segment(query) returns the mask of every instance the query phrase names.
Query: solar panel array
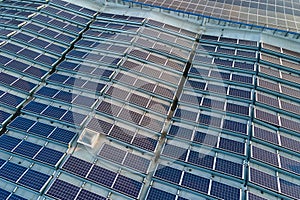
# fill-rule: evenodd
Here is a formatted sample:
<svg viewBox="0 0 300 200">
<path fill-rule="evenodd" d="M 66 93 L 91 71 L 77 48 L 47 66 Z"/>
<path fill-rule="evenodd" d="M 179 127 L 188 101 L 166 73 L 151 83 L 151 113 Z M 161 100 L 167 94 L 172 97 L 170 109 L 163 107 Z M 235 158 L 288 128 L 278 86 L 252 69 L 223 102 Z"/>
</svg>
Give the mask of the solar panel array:
<svg viewBox="0 0 300 200">
<path fill-rule="evenodd" d="M 263 42 L 206 33 L 198 33 L 146 18 L 98 12 L 60 0 L 9 1 L 1 2 L 0 16 L 4 16 L 0 31 L 1 70 L 0 75 L 0 189 L 1 199 L 111 199 L 183 200 L 190 199 L 299 199 L 299 155 L 300 151 L 299 126 L 300 114 L 299 71 L 300 53 Z"/>
<path fill-rule="evenodd" d="M 133 5 L 154 8 L 159 8 L 164 10 L 177 12 L 188 15 L 193 15 L 210 19 L 224 20 L 224 22 L 230 21 L 237 22 L 240 24 L 256 25 L 262 27 L 266 27 L 295 32 L 299 32 L 299 26 L 300 6 L 299 2 L 294 0 L 288 1 L 245 1 L 241 0 L 229 1 L 195 1 L 191 0 L 187 1 L 177 0 L 173 1 L 143 0 L 122 0 L 131 6 Z"/>
</svg>

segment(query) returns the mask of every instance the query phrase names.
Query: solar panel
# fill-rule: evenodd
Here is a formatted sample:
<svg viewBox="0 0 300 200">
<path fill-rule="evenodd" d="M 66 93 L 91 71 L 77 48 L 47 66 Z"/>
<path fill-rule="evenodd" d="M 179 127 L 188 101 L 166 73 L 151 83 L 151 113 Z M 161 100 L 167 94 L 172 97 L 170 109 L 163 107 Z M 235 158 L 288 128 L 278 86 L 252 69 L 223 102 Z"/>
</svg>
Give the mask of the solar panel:
<svg viewBox="0 0 300 200">
<path fill-rule="evenodd" d="M 294 150 L 292 151 L 300 152 L 300 142 L 297 140 L 284 136 L 281 135 L 280 137 L 281 141 L 281 145 L 286 148 L 289 149 Z"/>
<path fill-rule="evenodd" d="M 274 176 L 268 174 L 264 172 L 251 168 L 250 171 L 250 176 L 251 182 L 253 182 L 257 184 L 272 190 L 278 191 L 278 187 L 277 178 Z"/>
<path fill-rule="evenodd" d="M 236 104 L 232 103 L 227 103 L 226 107 L 226 111 L 228 111 L 234 113 L 245 115 L 249 115 L 249 107 Z"/>
<path fill-rule="evenodd" d="M 170 135 L 180 138 L 190 140 L 192 138 L 193 130 L 186 128 L 174 125 L 172 125 L 168 133 Z"/>
<path fill-rule="evenodd" d="M 56 128 L 51 134 L 49 137 L 49 139 L 51 139 L 65 144 L 69 144 L 74 138 L 77 134 L 76 132 L 71 131 L 59 128 Z"/>
<path fill-rule="evenodd" d="M 8 161 L 0 170 L 0 177 L 1 177 L 10 181 L 15 182 L 22 176 L 27 169 L 28 168 L 9 162 Z"/>
<path fill-rule="evenodd" d="M 187 152 L 188 150 L 184 148 L 179 147 L 174 145 L 168 144 L 166 144 L 163 149 L 162 154 L 166 156 L 170 157 L 177 160 L 185 161 L 185 160 L 187 156 Z"/>
<path fill-rule="evenodd" d="M 147 173 L 151 161 L 141 156 L 136 155 L 131 153 L 128 153 L 124 161 L 124 166 L 126 166 L 135 170 L 143 173 Z"/>
<path fill-rule="evenodd" d="M 299 185 L 288 181 L 280 178 L 279 180 L 280 184 L 281 190 L 282 193 L 292 197 L 298 199 L 300 198 L 300 187 Z"/>
<path fill-rule="evenodd" d="M 200 131 L 196 131 L 194 135 L 193 141 L 200 144 L 205 144 L 211 146 L 216 146 L 218 142 L 218 136 L 216 135 L 207 134 Z"/>
<path fill-rule="evenodd" d="M 56 128 L 54 127 L 40 122 L 36 122 L 29 130 L 27 129 L 29 133 L 37 135 L 44 137 L 48 137 L 51 132 Z"/>
<path fill-rule="evenodd" d="M 106 198 L 99 195 L 91 192 L 87 190 L 82 189 L 79 193 L 76 199 L 77 200 L 106 200 Z"/>
<path fill-rule="evenodd" d="M 279 144 L 278 139 L 278 137 L 276 133 L 259 128 L 255 126 L 254 129 L 254 136 L 265 141 L 271 142 L 271 143 L 275 144 Z"/>
<path fill-rule="evenodd" d="M 23 141 L 12 151 L 18 154 L 20 154 L 30 158 L 33 158 L 42 147 L 42 146 L 29 142 L 25 141 Z"/>
<path fill-rule="evenodd" d="M 150 187 L 146 200 L 155 200 L 159 199 L 170 200 L 175 200 L 176 196 L 177 195 L 172 194 L 162 190 L 152 187 Z"/>
<path fill-rule="evenodd" d="M 80 187 L 79 187 L 58 179 L 56 179 L 48 190 L 47 189 L 46 195 L 58 199 L 68 200 L 66 199 L 75 199 L 75 198 L 80 190 Z"/>
<path fill-rule="evenodd" d="M 221 137 L 220 140 L 219 144 L 219 148 L 233 152 L 240 154 L 244 154 L 245 150 L 245 144 L 241 142 L 235 141 L 230 139 L 224 138 Z"/>
<path fill-rule="evenodd" d="M 131 197 L 138 198 L 143 185 L 141 182 L 131 179 L 119 174 L 113 186 L 114 189 Z"/>
<path fill-rule="evenodd" d="M 264 162 L 278 167 L 279 165 L 277 154 L 274 153 L 257 147 L 256 146 L 252 146 L 252 152 L 253 158 L 257 159 Z"/>
<path fill-rule="evenodd" d="M 9 197 L 9 199 L 7 200 L 26 200 L 26 199 L 17 195 L 13 194 Z"/>
<path fill-rule="evenodd" d="M 3 111 L 0 111 L 0 123 L 2 124 L 10 118 L 11 114 Z"/>
<path fill-rule="evenodd" d="M 34 159 L 44 163 L 49 164 L 55 166 L 57 165 L 60 160 L 61 160 L 64 155 L 65 154 L 61 152 L 50 148 L 44 147 L 36 156 Z"/>
<path fill-rule="evenodd" d="M 114 162 L 120 164 L 122 164 L 124 159 L 125 159 L 126 153 L 126 151 L 120 149 L 110 145 L 106 144 L 104 144 L 101 149 L 99 153 L 97 154 L 101 157 Z"/>
<path fill-rule="evenodd" d="M 155 172 L 154 177 L 156 177 L 165 181 L 172 182 L 170 183 L 178 184 L 180 183 L 182 171 L 171 167 L 160 164 L 159 164 Z"/>
<path fill-rule="evenodd" d="M 293 172 L 297 174 L 300 174 L 300 168 L 298 167 L 300 164 L 298 161 L 290 159 L 286 157 L 282 156 L 280 156 L 280 159 L 281 167 L 286 170 Z"/>
<path fill-rule="evenodd" d="M 141 135 L 142 134 L 136 134 L 136 135 L 133 140 L 132 143 L 134 145 L 141 148 L 151 152 L 155 151 L 158 141 L 155 139 Z"/>
<path fill-rule="evenodd" d="M 134 132 L 133 132 L 129 130 L 115 125 L 110 132 L 110 134 L 109 135 L 114 138 L 117 138 L 119 140 L 127 143 L 131 143 L 132 140 L 134 136 Z M 110 129 L 109 127 L 109 129 L 108 132 Z M 110 126 L 111 128 L 111 125 Z"/>
<path fill-rule="evenodd" d="M 111 187 L 112 186 L 117 175 L 116 173 L 108 170 L 104 168 L 94 165 L 91 170 L 89 174 L 88 175 L 87 179 L 88 179 L 95 182 L 96 183 L 109 187 Z M 126 188 L 127 187 L 123 188 L 126 189 Z"/>
<path fill-rule="evenodd" d="M 10 192 L 7 191 L 3 189 L 0 189 L 0 198 L 2 199 L 6 199 L 10 196 Z"/>
<path fill-rule="evenodd" d="M 50 176 L 40 172 L 30 169 L 22 176 L 22 178 L 17 182 L 20 184 L 30 188 L 37 191 L 41 191 L 45 186 L 45 184 L 49 181 L 51 177 Z"/>
<path fill-rule="evenodd" d="M 209 186 L 210 180 L 206 178 L 201 177 L 190 173 L 184 173 L 184 174 L 181 185 L 188 188 L 204 193 L 208 193 Z"/>
<path fill-rule="evenodd" d="M 63 163 L 62 169 L 70 172 L 74 174 L 78 175 L 82 177 L 86 177 L 90 170 L 92 166 L 92 163 L 87 162 L 81 159 L 77 158 L 73 156 L 70 156 L 64 164 Z"/>
<path fill-rule="evenodd" d="M 213 196 L 223 199 L 240 199 L 240 189 L 233 187 L 229 185 L 214 181 L 212 181 L 212 185 L 210 194 Z"/>
<path fill-rule="evenodd" d="M 223 124 L 223 128 L 229 130 L 233 131 L 238 133 L 247 134 L 247 124 L 243 123 L 230 120 L 226 119 L 225 119 Z"/>
<path fill-rule="evenodd" d="M 0 136 L 0 148 L 8 151 L 12 151 L 21 141 L 22 140 L 17 138 L 4 134 Z"/>
<path fill-rule="evenodd" d="M 175 113 L 175 117 L 181 119 L 195 122 L 197 118 L 198 114 L 199 113 L 191 111 L 178 108 Z"/>
<path fill-rule="evenodd" d="M 195 165 L 208 168 L 212 169 L 213 168 L 214 158 L 214 157 L 210 155 L 206 155 L 195 151 L 190 151 L 189 157 L 188 158 L 188 162 Z"/>
<path fill-rule="evenodd" d="M 222 172 L 226 174 L 232 175 L 237 177 L 242 178 L 243 169 L 243 165 L 238 163 L 232 162 L 231 161 L 219 158 L 216 159 L 215 170 Z"/>
</svg>

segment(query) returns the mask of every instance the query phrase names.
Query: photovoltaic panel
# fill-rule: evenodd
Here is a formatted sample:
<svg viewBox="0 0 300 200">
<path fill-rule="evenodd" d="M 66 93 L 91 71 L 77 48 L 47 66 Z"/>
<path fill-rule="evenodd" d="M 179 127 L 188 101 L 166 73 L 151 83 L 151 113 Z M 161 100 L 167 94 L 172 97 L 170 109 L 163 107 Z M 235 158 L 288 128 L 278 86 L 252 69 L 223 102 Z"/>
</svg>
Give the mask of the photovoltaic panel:
<svg viewBox="0 0 300 200">
<path fill-rule="evenodd" d="M 50 178 L 50 176 L 34 170 L 29 169 L 22 177 L 18 182 L 20 184 L 30 188 L 37 191 L 41 191 L 42 189 L 49 180 Z"/>
<path fill-rule="evenodd" d="M 229 200 L 232 199 L 240 199 L 240 189 L 233 187 L 229 185 L 214 181 L 212 182 L 211 193 L 209 193 L 213 196 L 223 199 Z"/>
<path fill-rule="evenodd" d="M 170 200 L 175 200 L 176 196 L 177 195 L 172 194 L 162 190 L 152 187 L 151 187 L 148 193 L 146 200 L 155 200 L 159 199 Z"/>
<path fill-rule="evenodd" d="M 80 187 L 79 187 L 58 179 L 56 179 L 48 190 L 47 189 L 46 195 L 58 199 L 66 200 L 71 199 L 75 199 L 75 198 L 80 190 Z"/>
<path fill-rule="evenodd" d="M 128 153 L 124 161 L 124 166 L 131 168 L 135 170 L 143 173 L 147 173 L 151 161 L 141 156 L 136 155 L 131 153 Z"/>
<path fill-rule="evenodd" d="M 171 167 L 160 164 L 159 164 L 156 171 L 155 172 L 154 177 L 160 178 L 161 179 L 175 184 L 179 184 L 181 177 L 182 171 Z"/>
<path fill-rule="evenodd" d="M 131 179 L 119 174 L 113 186 L 114 189 L 131 197 L 138 198 L 143 185 L 141 182 Z"/>
<path fill-rule="evenodd" d="M 188 188 L 204 193 L 208 193 L 209 186 L 210 180 L 206 178 L 201 177 L 190 173 L 184 173 L 183 179 L 181 185 Z"/>
<path fill-rule="evenodd" d="M 106 198 L 97 194 L 91 192 L 87 190 L 84 190 L 84 189 L 80 191 L 78 196 L 77 196 L 76 200 L 106 200 Z"/>
<path fill-rule="evenodd" d="M 251 182 L 255 183 L 259 185 L 273 190 L 278 191 L 278 187 L 277 178 L 274 176 L 258 170 L 251 168 L 250 171 L 250 176 Z"/>
<path fill-rule="evenodd" d="M 82 177 L 86 177 L 92 166 L 92 164 L 83 160 L 80 159 L 73 156 L 70 156 L 61 168 L 72 173 L 74 173 Z"/>
<path fill-rule="evenodd" d="M 113 172 L 101 167 L 94 165 L 91 170 L 89 174 L 88 175 L 87 179 L 88 179 L 98 184 L 103 185 L 109 187 L 111 187 L 112 186 L 117 175 L 117 173 Z M 120 190 L 126 190 L 126 189 L 125 185 L 123 189 Z"/>
</svg>

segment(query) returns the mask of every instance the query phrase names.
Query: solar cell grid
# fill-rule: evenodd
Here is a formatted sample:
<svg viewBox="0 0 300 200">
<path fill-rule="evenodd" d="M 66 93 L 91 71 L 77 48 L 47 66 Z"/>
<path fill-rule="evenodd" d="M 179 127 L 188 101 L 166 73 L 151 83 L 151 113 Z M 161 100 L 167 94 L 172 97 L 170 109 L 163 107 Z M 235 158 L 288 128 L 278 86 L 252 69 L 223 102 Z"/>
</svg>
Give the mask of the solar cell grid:
<svg viewBox="0 0 300 200">
<path fill-rule="evenodd" d="M 22 176 L 22 178 L 17 182 L 20 184 L 30 188 L 37 191 L 41 191 L 50 178 L 50 176 L 40 172 L 30 169 Z"/>
<path fill-rule="evenodd" d="M 193 138 L 193 141 L 197 143 L 204 144 L 211 146 L 216 146 L 218 142 L 218 135 L 213 135 L 204 133 L 200 131 L 196 131 Z"/>
<path fill-rule="evenodd" d="M 136 134 L 132 142 L 132 144 L 136 146 L 151 152 L 155 151 L 158 141 L 155 139 L 141 135 L 142 134 Z"/>
<path fill-rule="evenodd" d="M 299 140 L 290 138 L 287 136 L 282 136 L 282 134 L 280 138 L 281 142 L 281 145 L 286 148 L 289 149 L 294 150 L 292 151 L 300 152 L 300 144 Z"/>
<path fill-rule="evenodd" d="M 281 167 L 286 170 L 293 172 L 297 174 L 300 174 L 300 168 L 297 166 L 300 166 L 300 162 L 296 161 L 297 160 L 290 159 L 286 157 L 282 156 L 280 156 L 280 159 Z"/>
<path fill-rule="evenodd" d="M 189 158 L 188 156 L 188 161 L 186 161 L 190 163 L 198 166 L 207 168 L 211 169 L 213 168 L 214 158 L 214 157 L 210 155 L 206 155 L 195 151 L 190 151 Z"/>
<path fill-rule="evenodd" d="M 254 129 L 254 136 L 265 141 L 271 142 L 271 143 L 275 144 L 279 144 L 278 139 L 278 137 L 276 133 L 263 129 L 259 128 L 255 126 Z"/>
<path fill-rule="evenodd" d="M 97 183 L 101 185 L 108 186 L 106 187 L 110 187 L 112 186 L 117 175 L 115 172 L 107 170 L 107 169 L 94 165 L 91 170 L 89 174 L 88 175 L 87 179 L 88 179 Z"/>
<path fill-rule="evenodd" d="M 280 184 L 281 190 L 282 193 L 292 197 L 298 199 L 300 198 L 300 187 L 299 185 L 288 181 L 280 178 L 279 180 Z"/>
<path fill-rule="evenodd" d="M 192 138 L 193 130 L 186 128 L 174 125 L 172 125 L 168 133 L 170 135 L 180 138 L 190 140 Z"/>
<path fill-rule="evenodd" d="M 50 165 L 55 166 L 57 165 L 60 160 L 61 160 L 64 155 L 65 154 L 61 152 L 47 147 L 44 147 L 35 157 L 34 159 Z"/>
<path fill-rule="evenodd" d="M 242 178 L 243 170 L 243 165 L 239 163 L 231 162 L 231 161 L 219 158 L 216 159 L 215 170 L 225 173 L 226 174 L 227 174 L 241 178 Z"/>
<path fill-rule="evenodd" d="M 219 148 L 233 152 L 240 154 L 244 154 L 245 150 L 245 144 L 241 142 L 236 141 L 229 139 L 221 137 L 220 140 L 219 144 Z"/>
<path fill-rule="evenodd" d="M 241 193 L 239 188 L 233 187 L 229 185 L 214 181 L 213 180 L 211 189 L 212 188 L 210 193 L 211 195 L 219 198 L 228 200 L 233 199 L 240 199 L 240 193 Z"/>
<path fill-rule="evenodd" d="M 77 200 L 106 200 L 106 198 L 99 195 L 91 192 L 87 190 L 82 189 L 79 193 L 76 199 Z"/>
<path fill-rule="evenodd" d="M 86 177 L 92 166 L 92 165 L 93 164 L 88 162 L 73 156 L 70 156 L 64 164 L 63 163 L 62 169 L 70 172 L 74 174 L 78 175 L 82 177 Z"/>
<path fill-rule="evenodd" d="M 175 200 L 176 196 L 177 195 L 172 194 L 162 190 L 152 187 L 151 187 L 149 191 L 146 199 L 149 200 L 155 200 L 159 199 L 170 200 Z"/>
<path fill-rule="evenodd" d="M 98 154 L 99 156 L 108 160 L 110 160 L 116 163 L 121 164 L 123 163 L 123 159 L 124 160 L 127 153 L 126 151 L 120 149 L 110 145 L 106 144 L 104 144 L 101 149 L 99 153 Z"/>
<path fill-rule="evenodd" d="M 63 129 L 57 127 L 51 134 L 48 138 L 59 142 L 65 144 L 70 144 L 71 142 L 77 134 L 76 132 L 71 131 Z"/>
<path fill-rule="evenodd" d="M 171 167 L 160 164 L 159 164 L 156 171 L 155 172 L 154 177 L 156 177 L 162 179 L 162 180 L 170 182 L 175 184 L 179 184 L 181 179 L 182 171 Z"/>
<path fill-rule="evenodd" d="M 24 174 L 27 169 L 28 168 L 15 164 L 16 163 L 7 162 L 0 170 L 0 177 L 1 177 L 10 181 L 15 182 Z"/>
<path fill-rule="evenodd" d="M 42 147 L 42 146 L 29 142 L 25 141 L 23 141 L 12 151 L 15 153 L 20 154 L 27 157 L 32 158 L 37 154 Z"/>
<path fill-rule="evenodd" d="M 75 198 L 80 190 L 80 188 L 67 182 L 57 179 L 56 179 L 48 190 L 47 189 L 46 195 L 53 197 L 57 199 L 67 200 L 70 199 L 75 199 Z"/>
<path fill-rule="evenodd" d="M 183 179 L 181 185 L 188 188 L 204 193 L 208 193 L 209 186 L 210 180 L 206 178 L 201 177 L 190 173 L 184 173 Z"/>
<path fill-rule="evenodd" d="M 187 156 L 188 150 L 184 148 L 180 147 L 170 144 L 166 144 L 163 149 L 162 154 L 168 157 L 178 160 L 185 161 Z"/>
<path fill-rule="evenodd" d="M 143 185 L 141 182 L 131 179 L 125 176 L 119 174 L 113 186 L 114 189 L 131 197 L 138 198 Z"/>
<path fill-rule="evenodd" d="M 133 169 L 143 173 L 147 173 L 150 164 L 150 160 L 147 159 L 141 156 L 136 155 L 131 153 L 128 153 L 124 161 L 124 166 L 126 166 Z"/>
<path fill-rule="evenodd" d="M 277 115 L 272 113 L 270 113 L 260 110 L 258 108 L 254 111 L 256 111 L 255 114 L 255 116 L 256 118 L 268 123 L 272 123 L 271 124 L 279 126 L 279 120 Z"/>
<path fill-rule="evenodd" d="M 22 140 L 17 138 L 4 134 L 2 136 L 1 134 L 0 141 L 0 148 L 8 151 L 12 151 L 21 141 Z"/>
<path fill-rule="evenodd" d="M 39 136 L 48 137 L 50 133 L 54 130 L 55 127 L 42 123 L 38 122 L 36 122 L 31 128 L 27 130 L 29 133 L 39 135 Z"/>
<path fill-rule="evenodd" d="M 251 168 L 250 171 L 250 176 L 251 182 L 253 182 L 257 184 L 272 190 L 278 191 L 278 187 L 277 178 L 274 176 L 258 170 Z"/>
</svg>

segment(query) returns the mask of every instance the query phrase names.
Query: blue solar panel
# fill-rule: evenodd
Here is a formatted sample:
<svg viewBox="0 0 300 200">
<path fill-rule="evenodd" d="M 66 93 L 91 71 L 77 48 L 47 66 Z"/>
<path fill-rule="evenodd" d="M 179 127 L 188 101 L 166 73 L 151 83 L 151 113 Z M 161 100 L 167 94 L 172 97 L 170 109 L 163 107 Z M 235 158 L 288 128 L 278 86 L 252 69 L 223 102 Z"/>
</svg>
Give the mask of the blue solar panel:
<svg viewBox="0 0 300 200">
<path fill-rule="evenodd" d="M 300 199 L 300 185 L 287 181 L 283 179 L 279 179 L 280 184 L 281 188 L 281 191 L 282 193 L 297 199 Z"/>
<path fill-rule="evenodd" d="M 15 182 L 23 175 L 27 168 L 13 163 L 11 163 L 7 162 L 0 170 L 0 177 L 4 178 L 5 179 L 9 180 L 13 182 Z"/>
<path fill-rule="evenodd" d="M 59 161 L 61 160 L 64 155 L 65 154 L 61 152 L 50 148 L 44 147 L 37 155 L 34 159 L 51 165 L 56 166 Z"/>
<path fill-rule="evenodd" d="M 131 197 L 138 198 L 143 184 L 140 182 L 129 178 L 119 174 L 113 186 L 114 189 Z"/>
<path fill-rule="evenodd" d="M 147 151 L 151 151 L 153 152 L 156 148 L 157 142 L 159 142 L 155 139 L 141 135 L 142 134 L 136 134 L 136 135 L 133 140 L 132 143 L 134 145 L 143 149 L 146 149 Z M 128 136 L 128 132 L 127 131 L 125 132 L 126 136 Z M 129 137 L 131 137 L 130 134 Z M 129 134 L 131 133 L 130 131 Z"/>
<path fill-rule="evenodd" d="M 247 106 L 242 106 L 237 104 L 231 103 L 227 103 L 226 110 L 227 111 L 239 114 L 245 115 L 249 115 L 249 107 Z"/>
<path fill-rule="evenodd" d="M 41 191 L 50 178 L 50 176 L 40 172 L 33 170 L 29 169 L 22 177 L 18 182 L 20 184 L 30 188 L 37 191 Z"/>
<path fill-rule="evenodd" d="M 101 167 L 97 166 L 94 165 L 87 178 L 90 180 L 95 182 L 101 185 L 108 186 L 106 187 L 110 187 L 112 186 L 117 175 L 117 173 L 110 171 Z M 130 187 L 126 188 L 129 189 L 129 188 Z"/>
<path fill-rule="evenodd" d="M 300 174 L 300 170 L 299 165 L 300 167 L 300 162 L 299 162 L 295 160 L 290 159 L 283 156 L 280 156 L 281 166 L 282 168 L 295 173 L 298 174 Z"/>
<path fill-rule="evenodd" d="M 186 120 L 192 121 L 196 121 L 198 113 L 197 112 L 187 111 L 189 110 L 180 109 L 178 108 L 175 113 L 175 117 Z"/>
<path fill-rule="evenodd" d="M 245 134 L 247 134 L 247 124 L 246 124 L 239 122 L 229 120 L 225 119 L 223 124 L 223 128 L 229 130 L 240 133 Z"/>
<path fill-rule="evenodd" d="M 9 136 L 5 134 L 4 134 L 0 136 L 0 148 L 5 150 L 10 151 L 14 149 L 21 141 L 21 139 L 16 138 Z"/>
<path fill-rule="evenodd" d="M 35 122 L 33 120 L 27 119 L 19 116 L 11 122 L 8 126 L 10 128 L 12 128 L 23 131 L 27 131 Z"/>
<path fill-rule="evenodd" d="M 39 122 L 36 122 L 28 131 L 29 133 L 44 137 L 48 137 L 50 133 L 54 130 L 55 127 L 50 125 Z"/>
<path fill-rule="evenodd" d="M 251 93 L 250 91 L 246 91 L 234 88 L 230 88 L 229 93 L 229 95 L 237 97 L 239 97 L 247 99 L 251 99 Z"/>
<path fill-rule="evenodd" d="M 10 113 L 5 112 L 1 110 L 0 111 L 0 122 L 1 124 L 5 122 L 7 120 L 8 120 L 11 115 Z"/>
<path fill-rule="evenodd" d="M 300 142 L 297 140 L 292 139 L 281 135 L 281 145 L 286 148 L 289 149 L 294 150 L 292 151 L 300 152 Z"/>
<path fill-rule="evenodd" d="M 62 168 L 63 169 L 72 173 L 78 175 L 82 177 L 86 177 L 92 166 L 92 163 L 87 162 L 78 158 L 71 156 L 70 156 L 64 164 Z"/>
<path fill-rule="evenodd" d="M 40 103 L 32 101 L 28 103 L 23 109 L 23 110 L 31 112 L 38 114 L 40 114 L 47 106 L 47 105 Z"/>
<path fill-rule="evenodd" d="M 56 199 L 66 200 L 75 199 L 75 198 L 80 190 L 80 187 L 79 187 L 58 179 L 57 178 L 45 194 Z"/>
<path fill-rule="evenodd" d="M 33 158 L 42 147 L 42 146 L 29 142 L 25 141 L 22 141 L 22 143 L 18 145 L 18 147 L 12 151 L 16 153 L 31 158 Z"/>
<path fill-rule="evenodd" d="M 113 146 L 106 144 L 104 144 L 104 145 L 101 149 L 98 155 L 100 155 L 99 156 L 112 161 L 117 163 L 120 164 L 122 163 L 126 155 L 126 151 L 124 151 Z"/>
<path fill-rule="evenodd" d="M 204 154 L 198 152 L 192 151 L 191 150 L 188 158 L 188 162 L 198 166 L 204 167 L 212 169 L 213 168 L 214 158 L 213 156 Z"/>
<path fill-rule="evenodd" d="M 218 142 L 218 136 L 208 134 L 198 131 L 196 131 L 194 136 L 193 141 L 197 143 L 204 144 L 211 146 L 216 146 Z"/>
<path fill-rule="evenodd" d="M 220 127 L 221 125 L 222 119 L 218 117 L 211 116 L 203 114 L 200 114 L 198 121 L 201 124 L 207 125 L 215 127 Z"/>
<path fill-rule="evenodd" d="M 7 198 L 10 194 L 11 193 L 5 190 L 1 189 L 0 190 L 0 199 L 7 199 Z"/>
<path fill-rule="evenodd" d="M 17 195 L 13 194 L 9 197 L 9 199 L 7 200 L 26 200 L 26 199 Z"/>
<path fill-rule="evenodd" d="M 210 180 L 206 178 L 201 177 L 194 174 L 188 173 L 184 173 L 183 179 L 181 185 L 188 188 L 201 192 L 206 193 L 208 193 L 208 191 Z"/>
<path fill-rule="evenodd" d="M 273 153 L 274 152 L 267 151 L 263 149 L 253 146 L 252 148 L 252 152 L 253 158 L 257 159 L 264 162 L 275 166 L 279 166 L 278 157 L 277 159 L 277 154 Z"/>
<path fill-rule="evenodd" d="M 187 149 L 182 148 L 174 145 L 168 144 L 166 144 L 163 150 L 162 154 L 169 157 L 179 160 L 185 161 L 185 160 L 187 156 Z"/>
<path fill-rule="evenodd" d="M 222 158 L 218 158 L 216 159 L 215 170 L 231 175 L 242 178 L 243 169 L 243 165 L 241 164 L 232 162 L 228 160 L 220 159 Z"/>
<path fill-rule="evenodd" d="M 226 200 L 240 199 L 240 189 L 234 187 L 221 183 L 213 181 L 212 184 L 211 191 L 211 195 Z"/>
<path fill-rule="evenodd" d="M 56 89 L 50 88 L 43 86 L 45 87 L 43 87 L 39 90 L 36 92 L 36 94 L 47 97 L 52 97 L 59 91 Z"/>
<path fill-rule="evenodd" d="M 84 121 L 87 117 L 87 115 L 82 114 L 70 111 L 67 111 L 65 115 L 61 118 L 61 120 L 69 123 L 72 124 L 76 125 L 81 126 Z"/>
<path fill-rule="evenodd" d="M 251 168 L 250 171 L 250 176 L 251 182 L 252 182 L 272 190 L 278 191 L 277 177 L 272 175 L 270 175 L 264 172 Z"/>
<path fill-rule="evenodd" d="M 36 84 L 32 83 L 31 82 L 20 79 L 18 80 L 11 85 L 16 88 L 27 92 L 31 92 L 34 88 L 35 86 L 36 88 Z"/>
<path fill-rule="evenodd" d="M 146 200 L 174 200 L 176 199 L 176 195 L 172 194 L 162 190 L 155 188 L 151 187 L 147 196 Z"/>
<path fill-rule="evenodd" d="M 172 125 L 170 129 L 168 134 L 176 137 L 185 139 L 190 140 L 192 138 L 193 130 L 186 128 L 174 125 Z"/>
<path fill-rule="evenodd" d="M 99 195 L 83 189 L 84 190 L 81 190 L 76 199 L 77 200 L 106 200 L 106 198 Z"/>
<path fill-rule="evenodd" d="M 236 141 L 225 138 L 222 138 L 221 136 L 219 144 L 219 148 L 223 149 L 237 153 L 242 154 L 244 154 L 245 150 L 245 144 L 241 142 Z"/>
<path fill-rule="evenodd" d="M 56 128 L 49 137 L 49 139 L 51 139 L 65 144 L 69 144 L 77 134 L 78 133 L 76 133 L 72 131 L 67 130 L 59 128 Z"/>
<path fill-rule="evenodd" d="M 135 155 L 131 153 L 128 153 L 124 161 L 124 166 L 126 166 L 136 170 L 143 173 L 147 173 L 150 164 L 150 160 L 147 159 L 143 157 Z"/>
<path fill-rule="evenodd" d="M 187 85 L 188 86 L 192 87 L 194 89 L 204 90 L 206 85 L 206 83 L 194 81 L 192 80 L 188 80 Z"/>
<path fill-rule="evenodd" d="M 155 172 L 154 176 L 161 179 L 175 184 L 179 184 L 180 182 L 182 171 L 171 167 L 160 164 L 159 164 L 156 171 Z"/>
<path fill-rule="evenodd" d="M 99 133 L 103 133 L 107 135 L 109 132 L 113 125 L 113 124 L 99 119 L 93 118 L 92 118 L 89 123 L 88 123 L 86 127 L 89 129 L 90 129 Z"/>
<path fill-rule="evenodd" d="M 46 110 L 41 113 L 44 115 L 55 119 L 59 119 L 65 114 L 66 110 L 59 108 L 51 106 L 49 106 Z"/>
</svg>

